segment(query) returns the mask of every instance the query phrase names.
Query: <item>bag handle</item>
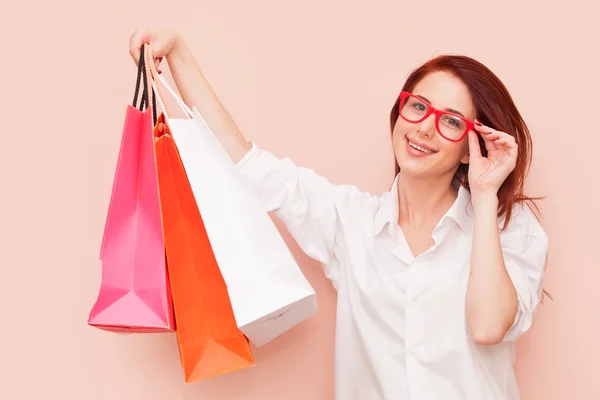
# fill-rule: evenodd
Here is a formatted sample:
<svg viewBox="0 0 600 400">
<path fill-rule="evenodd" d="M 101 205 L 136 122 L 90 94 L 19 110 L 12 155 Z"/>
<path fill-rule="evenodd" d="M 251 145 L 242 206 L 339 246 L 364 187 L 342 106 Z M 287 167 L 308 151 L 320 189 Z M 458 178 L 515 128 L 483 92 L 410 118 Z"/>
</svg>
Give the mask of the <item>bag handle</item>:
<svg viewBox="0 0 600 400">
<path fill-rule="evenodd" d="M 152 75 L 153 81 L 152 85 L 154 92 L 158 94 L 158 100 L 165 116 L 165 117 L 170 118 L 171 114 L 164 100 L 164 94 L 160 87 L 164 87 L 171 95 L 175 100 L 187 119 L 192 119 L 193 112 L 168 84 L 165 78 L 157 72 L 153 59 L 154 59 L 152 50 L 149 45 L 146 52 L 146 62 Z M 153 83 L 157 81 L 161 84 L 157 86 Z"/>
<path fill-rule="evenodd" d="M 170 119 L 169 118 L 168 112 L 164 103 L 161 97 L 156 95 L 157 101 L 166 119 Z M 159 89 L 157 88 L 156 83 L 153 79 L 152 83 L 152 87 L 154 92 L 158 92 Z"/>
<path fill-rule="evenodd" d="M 142 95 L 142 101 L 138 109 L 137 105 L 140 88 L 141 79 L 142 75 L 142 71 L 145 67 L 144 50 L 144 46 L 140 50 L 140 55 L 138 60 L 137 69 L 137 74 L 134 95 L 132 103 L 133 107 L 134 107 L 142 112 L 145 104 L 146 91 Z M 146 89 L 146 85 L 144 81 L 144 89 Z"/>
<path fill-rule="evenodd" d="M 169 92 L 185 115 L 190 120 L 193 114 L 192 111 L 179 96 L 169 85 L 167 81 L 163 76 L 159 74 L 158 79 L 163 87 Z"/>
<path fill-rule="evenodd" d="M 148 69 L 148 64 L 146 60 L 147 49 L 145 45 L 140 48 L 140 56 L 138 60 L 138 65 L 135 89 L 132 105 L 138 110 L 143 111 L 149 107 L 150 102 L 152 102 L 153 123 L 156 124 L 157 120 L 156 109 L 156 98 L 152 89 L 151 91 L 151 73 Z M 140 84 L 143 88 L 141 95 L 141 100 L 139 106 L 137 104 L 140 93 Z"/>
<path fill-rule="evenodd" d="M 145 48 L 145 62 L 148 72 L 148 87 L 152 87 L 154 95 L 154 101 L 157 97 L 164 114 L 166 118 L 170 117 L 170 113 L 164 101 L 164 97 L 162 92 L 159 87 L 154 84 L 155 78 L 159 75 L 154 64 L 154 59 L 152 47 L 148 44 L 144 44 Z"/>
</svg>

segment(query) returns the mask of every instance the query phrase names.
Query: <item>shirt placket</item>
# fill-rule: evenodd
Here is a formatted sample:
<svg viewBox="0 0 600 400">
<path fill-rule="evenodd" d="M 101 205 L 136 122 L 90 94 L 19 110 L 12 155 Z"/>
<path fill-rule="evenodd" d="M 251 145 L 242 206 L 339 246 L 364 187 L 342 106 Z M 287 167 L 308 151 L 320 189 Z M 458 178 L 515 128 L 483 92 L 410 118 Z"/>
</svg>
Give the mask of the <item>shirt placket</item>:
<svg viewBox="0 0 600 400">
<path fill-rule="evenodd" d="M 427 344 L 422 342 L 422 338 L 426 336 L 423 331 L 425 327 L 422 315 L 430 311 L 422 309 L 420 301 L 427 288 L 428 276 L 431 272 L 427 265 L 427 259 L 437 249 L 448 233 L 448 227 L 443 225 L 435 228 L 433 236 L 434 245 L 424 253 L 414 258 L 401 229 L 397 229 L 395 233 L 396 240 L 391 252 L 408 266 L 406 278 L 405 343 L 405 356 L 408 392 L 410 400 L 419 400 L 421 395 L 421 388 L 427 384 L 420 364 L 421 357 L 427 350 Z"/>
<path fill-rule="evenodd" d="M 421 341 L 423 337 L 422 330 L 422 318 L 420 317 L 419 302 L 423 278 L 424 269 L 420 265 L 422 258 L 418 257 L 409 262 L 409 267 L 407 273 L 406 290 L 405 333 L 405 353 L 407 380 L 407 385 L 410 399 L 418 399 L 418 388 L 421 384 L 420 368 L 419 361 L 420 354 L 424 351 L 424 345 Z"/>
</svg>

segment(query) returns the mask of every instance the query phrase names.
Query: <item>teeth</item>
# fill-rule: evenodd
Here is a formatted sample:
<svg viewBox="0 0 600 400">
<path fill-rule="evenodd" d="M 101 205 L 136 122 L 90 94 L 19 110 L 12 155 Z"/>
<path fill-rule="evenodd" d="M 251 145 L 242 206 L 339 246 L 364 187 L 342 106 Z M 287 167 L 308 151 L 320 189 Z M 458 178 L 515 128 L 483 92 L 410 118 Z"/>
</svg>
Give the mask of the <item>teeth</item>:
<svg viewBox="0 0 600 400">
<path fill-rule="evenodd" d="M 409 145 L 414 148 L 427 154 L 432 154 L 433 152 L 433 151 L 426 149 L 411 142 L 409 142 Z"/>
</svg>

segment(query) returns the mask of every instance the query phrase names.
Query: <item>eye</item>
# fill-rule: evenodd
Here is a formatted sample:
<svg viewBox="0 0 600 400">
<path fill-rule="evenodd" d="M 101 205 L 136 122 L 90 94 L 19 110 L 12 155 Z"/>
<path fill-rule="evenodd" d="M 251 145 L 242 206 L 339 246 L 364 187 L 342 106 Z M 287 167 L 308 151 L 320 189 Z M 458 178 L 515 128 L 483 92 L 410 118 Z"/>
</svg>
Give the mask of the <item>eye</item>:
<svg viewBox="0 0 600 400">
<path fill-rule="evenodd" d="M 466 126 L 463 120 L 455 116 L 447 114 L 444 114 L 441 119 L 444 124 L 451 128 L 456 129 L 462 129 Z"/>
<path fill-rule="evenodd" d="M 422 102 L 413 99 L 411 102 L 411 106 L 415 111 L 422 112 L 426 112 L 428 108 L 427 105 Z"/>
</svg>

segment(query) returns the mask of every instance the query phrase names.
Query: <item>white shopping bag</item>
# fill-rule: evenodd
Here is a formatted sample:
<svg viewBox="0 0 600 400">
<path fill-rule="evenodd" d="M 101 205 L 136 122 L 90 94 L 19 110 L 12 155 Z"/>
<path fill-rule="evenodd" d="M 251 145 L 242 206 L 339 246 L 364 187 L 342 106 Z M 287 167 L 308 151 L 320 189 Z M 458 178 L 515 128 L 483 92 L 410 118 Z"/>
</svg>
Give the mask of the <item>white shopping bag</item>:
<svg viewBox="0 0 600 400">
<path fill-rule="evenodd" d="M 216 259 L 227 286 L 237 325 L 254 345 L 262 346 L 315 313 L 317 309 L 316 294 L 300 269 L 276 227 L 254 193 L 237 170 L 233 162 L 196 109 L 190 110 L 183 101 L 169 86 L 163 76 L 157 75 L 158 80 L 173 96 L 186 115 L 185 119 L 169 118 L 164 112 L 198 205 Z"/>
</svg>

